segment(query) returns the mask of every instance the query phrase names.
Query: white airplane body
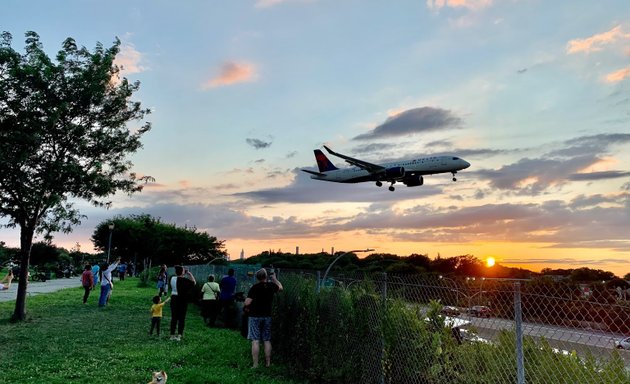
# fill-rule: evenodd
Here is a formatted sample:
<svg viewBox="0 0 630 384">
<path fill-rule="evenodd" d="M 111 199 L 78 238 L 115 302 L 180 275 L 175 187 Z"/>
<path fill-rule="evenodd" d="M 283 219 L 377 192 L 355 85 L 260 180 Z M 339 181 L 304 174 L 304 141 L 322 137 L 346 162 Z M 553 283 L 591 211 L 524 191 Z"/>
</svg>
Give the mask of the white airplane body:
<svg viewBox="0 0 630 384">
<path fill-rule="evenodd" d="M 325 146 L 324 147 L 330 154 L 343 159 L 355 167 L 339 169 L 332 164 L 321 150 L 317 149 L 314 151 L 320 172 L 303 169 L 303 171 L 311 174 L 311 179 L 342 183 L 355 183 L 373 181 L 380 187 L 384 181 L 391 183 L 389 190 L 394 191 L 393 185 L 398 181 L 410 187 L 423 185 L 423 176 L 442 173 L 452 173 L 452 180 L 456 181 L 455 175 L 458 171 L 469 167 L 470 163 L 458 157 L 452 156 L 433 156 L 382 164 L 374 164 L 337 153 Z"/>
</svg>

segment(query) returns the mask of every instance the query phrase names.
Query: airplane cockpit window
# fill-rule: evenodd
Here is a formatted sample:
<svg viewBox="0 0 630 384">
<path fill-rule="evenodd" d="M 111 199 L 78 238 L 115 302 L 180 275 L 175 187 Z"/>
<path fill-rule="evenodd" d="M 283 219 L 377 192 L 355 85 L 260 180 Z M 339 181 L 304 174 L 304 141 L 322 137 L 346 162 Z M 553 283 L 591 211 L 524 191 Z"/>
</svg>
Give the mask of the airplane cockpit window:
<svg viewBox="0 0 630 384">
<path fill-rule="evenodd" d="M 459 160 L 459 158 L 457 157 L 453 157 L 452 160 Z"/>
</svg>

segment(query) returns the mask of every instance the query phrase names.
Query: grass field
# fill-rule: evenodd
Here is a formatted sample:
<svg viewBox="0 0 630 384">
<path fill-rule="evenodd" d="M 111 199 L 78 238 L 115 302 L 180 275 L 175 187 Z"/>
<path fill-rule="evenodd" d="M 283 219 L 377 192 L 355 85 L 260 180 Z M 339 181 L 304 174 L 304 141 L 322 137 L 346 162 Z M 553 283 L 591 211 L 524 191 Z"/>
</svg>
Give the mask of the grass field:
<svg viewBox="0 0 630 384">
<path fill-rule="evenodd" d="M 116 283 L 109 307 L 97 308 L 98 291 L 92 292 L 87 304 L 81 304 L 83 288 L 68 289 L 51 294 L 34 296 L 27 299 L 28 322 L 10 324 L 8 320 L 14 310 L 14 302 L 0 303 L 0 383 L 146 383 L 151 381 L 151 371 L 164 370 L 168 373 L 168 384 L 183 383 L 260 383 L 271 384 L 298 383 L 285 376 L 283 366 L 274 365 L 270 368 L 251 369 L 250 343 L 236 331 L 205 327 L 195 305 L 190 306 L 183 340 L 179 342 L 168 340 L 168 326 L 170 319 L 170 309 L 165 306 L 161 338 L 149 337 L 151 297 L 156 293 L 154 288 L 138 288 L 138 279 L 130 279 Z"/>
</svg>

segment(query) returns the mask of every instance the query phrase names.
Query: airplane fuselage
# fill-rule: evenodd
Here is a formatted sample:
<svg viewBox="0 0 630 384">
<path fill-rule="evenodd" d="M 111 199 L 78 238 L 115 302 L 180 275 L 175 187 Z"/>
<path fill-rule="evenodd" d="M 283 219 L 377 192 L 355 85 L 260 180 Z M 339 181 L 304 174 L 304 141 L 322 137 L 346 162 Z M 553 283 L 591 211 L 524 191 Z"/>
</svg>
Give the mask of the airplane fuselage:
<svg viewBox="0 0 630 384">
<path fill-rule="evenodd" d="M 344 168 L 323 172 L 319 175 L 311 175 L 311 179 L 343 183 L 356 183 L 370 181 L 402 181 L 405 177 L 431 175 L 441 173 L 455 173 L 458 171 L 469 167 L 470 163 L 460 158 L 453 156 L 432 156 L 405 161 L 380 164 L 387 169 L 400 169 L 401 173 L 400 178 L 395 175 L 389 175 L 385 172 L 375 173 L 359 167 Z"/>
</svg>

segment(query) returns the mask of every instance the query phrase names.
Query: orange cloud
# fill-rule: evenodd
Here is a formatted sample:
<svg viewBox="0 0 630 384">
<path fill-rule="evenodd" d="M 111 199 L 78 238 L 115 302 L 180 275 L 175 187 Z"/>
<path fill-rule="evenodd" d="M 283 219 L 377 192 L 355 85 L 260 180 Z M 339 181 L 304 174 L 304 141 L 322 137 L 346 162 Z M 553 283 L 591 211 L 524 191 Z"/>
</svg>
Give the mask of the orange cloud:
<svg viewBox="0 0 630 384">
<path fill-rule="evenodd" d="M 493 4 L 493 0 L 427 0 L 427 4 L 428 8 L 438 10 L 444 7 L 459 8 L 466 8 L 472 10 L 476 10 L 484 8 Z"/>
<path fill-rule="evenodd" d="M 575 39 L 568 42 L 566 50 L 568 54 L 572 54 L 582 52 L 588 53 L 602 50 L 605 45 L 611 44 L 620 39 L 630 39 L 630 34 L 623 33 L 621 26 L 619 25 L 609 31 L 599 34 L 597 34 L 585 39 Z"/>
<path fill-rule="evenodd" d="M 623 80 L 628 77 L 630 77 L 630 67 L 628 67 L 608 74 L 605 78 L 606 82 L 611 83 L 615 83 Z"/>
<path fill-rule="evenodd" d="M 216 88 L 216 87 L 225 86 L 250 81 L 254 79 L 255 75 L 255 68 L 252 64 L 245 63 L 226 62 L 221 68 L 219 75 L 203 84 L 203 89 Z"/>
</svg>

